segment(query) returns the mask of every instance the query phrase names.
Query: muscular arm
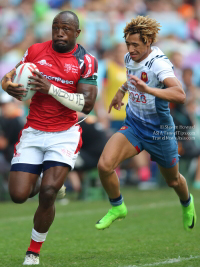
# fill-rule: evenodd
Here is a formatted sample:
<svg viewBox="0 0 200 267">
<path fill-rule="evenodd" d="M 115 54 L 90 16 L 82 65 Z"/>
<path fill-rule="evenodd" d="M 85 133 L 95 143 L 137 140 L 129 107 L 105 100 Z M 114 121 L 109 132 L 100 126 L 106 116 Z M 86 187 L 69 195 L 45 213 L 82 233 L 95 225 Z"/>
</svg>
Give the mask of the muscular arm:
<svg viewBox="0 0 200 267">
<path fill-rule="evenodd" d="M 97 94 L 97 86 L 89 84 L 81 83 L 79 83 L 77 87 L 77 93 L 69 93 L 64 90 L 53 85 L 51 85 L 48 94 L 49 94 L 62 104 L 67 107 L 71 109 L 76 111 L 80 111 L 86 114 L 89 114 L 92 109 L 93 109 Z"/>
<path fill-rule="evenodd" d="M 92 109 L 93 109 L 97 95 L 97 86 L 91 84 L 79 83 L 78 84 L 77 89 L 77 93 L 82 94 L 83 94 L 85 100 L 85 104 L 83 108 L 82 112 L 86 114 L 89 114 Z"/>
<path fill-rule="evenodd" d="M 185 92 L 184 92 L 180 83 L 177 78 L 175 78 L 169 77 L 171 78 L 167 78 L 163 81 L 164 85 L 168 88 L 164 89 L 160 90 L 160 89 L 148 87 L 148 93 L 153 95 L 157 97 L 165 100 L 171 102 L 177 103 L 184 104 L 186 97 Z"/>
</svg>

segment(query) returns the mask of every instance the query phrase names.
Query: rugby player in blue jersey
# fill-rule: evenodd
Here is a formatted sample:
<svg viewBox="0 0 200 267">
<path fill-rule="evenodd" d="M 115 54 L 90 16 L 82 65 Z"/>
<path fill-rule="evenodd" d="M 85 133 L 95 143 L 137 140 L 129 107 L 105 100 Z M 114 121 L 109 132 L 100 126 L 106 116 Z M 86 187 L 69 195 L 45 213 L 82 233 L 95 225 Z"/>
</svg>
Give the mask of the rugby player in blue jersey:
<svg viewBox="0 0 200 267">
<path fill-rule="evenodd" d="M 179 172 L 179 159 L 177 142 L 175 136 L 175 126 L 169 110 L 169 102 L 180 103 L 184 103 L 186 97 L 181 85 L 177 78 L 175 77 L 172 64 L 169 60 L 159 48 L 151 45 L 156 41 L 158 33 L 160 29 L 160 24 L 155 20 L 147 17 L 139 16 L 126 25 L 124 32 L 124 36 L 128 52 L 124 58 L 127 71 L 127 82 L 122 85 L 117 92 L 110 105 L 109 112 L 114 108 L 120 110 L 123 103 L 123 98 L 126 93 L 129 93 L 129 100 L 126 109 L 126 118 L 124 124 L 121 129 L 110 138 L 105 147 L 98 163 L 98 169 L 101 181 L 109 197 L 110 203 L 112 207 L 105 216 L 96 223 L 95 227 L 100 230 L 104 229 L 110 226 L 116 219 L 125 218 L 127 214 L 127 210 L 120 191 L 119 180 L 115 171 L 116 167 L 123 161 L 138 154 L 145 149 L 151 156 L 152 160 L 157 162 L 158 166 L 168 185 L 174 189 L 180 200 L 183 213 L 183 223 L 185 230 L 190 231 L 194 226 L 196 222 L 196 216 L 193 197 L 189 192 L 185 178 Z"/>
</svg>

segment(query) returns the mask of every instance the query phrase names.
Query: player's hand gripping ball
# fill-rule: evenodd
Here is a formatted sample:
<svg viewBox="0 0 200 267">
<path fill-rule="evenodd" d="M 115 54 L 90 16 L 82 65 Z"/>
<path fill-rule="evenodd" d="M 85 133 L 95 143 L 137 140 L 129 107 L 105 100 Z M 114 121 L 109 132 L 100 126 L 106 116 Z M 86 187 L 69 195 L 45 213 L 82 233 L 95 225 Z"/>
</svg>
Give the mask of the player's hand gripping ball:
<svg viewBox="0 0 200 267">
<path fill-rule="evenodd" d="M 36 92 L 36 91 L 30 89 L 35 87 L 36 86 L 28 83 L 29 82 L 33 81 L 33 79 L 30 79 L 29 76 L 36 76 L 36 74 L 32 71 L 39 71 L 36 65 L 32 63 L 23 63 L 16 69 L 16 73 L 13 80 L 13 83 L 21 84 L 24 86 L 22 87 L 26 89 L 26 94 L 22 96 L 21 95 L 21 100 L 24 101 L 31 99 Z"/>
</svg>

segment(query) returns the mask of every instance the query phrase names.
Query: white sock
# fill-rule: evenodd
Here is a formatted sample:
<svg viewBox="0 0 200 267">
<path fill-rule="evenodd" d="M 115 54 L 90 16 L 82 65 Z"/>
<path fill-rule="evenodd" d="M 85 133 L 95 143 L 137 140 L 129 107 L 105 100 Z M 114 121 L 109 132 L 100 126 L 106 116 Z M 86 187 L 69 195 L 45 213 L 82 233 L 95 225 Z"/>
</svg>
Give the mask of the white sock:
<svg viewBox="0 0 200 267">
<path fill-rule="evenodd" d="M 48 232 L 44 233 L 41 233 L 37 232 L 33 227 L 32 232 L 31 239 L 37 242 L 44 242 L 46 239 L 46 235 L 47 237 Z"/>
</svg>

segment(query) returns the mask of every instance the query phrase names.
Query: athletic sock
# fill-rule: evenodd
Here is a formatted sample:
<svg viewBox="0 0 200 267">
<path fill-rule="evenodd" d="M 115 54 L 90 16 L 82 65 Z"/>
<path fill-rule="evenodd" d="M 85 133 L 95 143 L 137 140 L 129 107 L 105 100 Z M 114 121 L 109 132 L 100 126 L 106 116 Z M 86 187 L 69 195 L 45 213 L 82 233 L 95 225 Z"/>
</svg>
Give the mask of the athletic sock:
<svg viewBox="0 0 200 267">
<path fill-rule="evenodd" d="M 31 238 L 30 245 L 27 251 L 32 252 L 38 254 L 40 253 L 40 250 L 43 243 L 46 239 L 47 233 L 49 232 L 43 233 L 39 233 L 34 229 L 32 229 L 32 233 Z"/>
<path fill-rule="evenodd" d="M 123 198 L 121 194 L 120 195 L 118 198 L 113 199 L 109 199 L 111 205 L 114 206 L 118 206 L 122 204 L 123 200 Z"/>
<path fill-rule="evenodd" d="M 184 207 L 188 207 L 190 205 L 191 199 L 190 195 L 189 193 L 189 197 L 187 201 L 184 201 L 180 200 L 181 203 Z"/>
</svg>

